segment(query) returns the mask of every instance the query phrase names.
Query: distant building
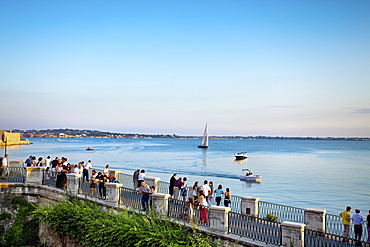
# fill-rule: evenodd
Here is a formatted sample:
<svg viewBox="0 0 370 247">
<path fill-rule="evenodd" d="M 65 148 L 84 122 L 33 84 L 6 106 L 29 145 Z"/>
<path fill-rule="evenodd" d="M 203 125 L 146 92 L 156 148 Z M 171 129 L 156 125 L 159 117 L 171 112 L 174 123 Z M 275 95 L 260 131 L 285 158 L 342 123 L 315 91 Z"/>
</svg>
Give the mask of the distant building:
<svg viewBox="0 0 370 247">
<path fill-rule="evenodd" d="M 9 145 L 19 145 L 30 144 L 29 140 L 20 138 L 20 133 L 13 133 L 7 132 L 3 130 L 0 130 L 0 146 Z"/>
</svg>

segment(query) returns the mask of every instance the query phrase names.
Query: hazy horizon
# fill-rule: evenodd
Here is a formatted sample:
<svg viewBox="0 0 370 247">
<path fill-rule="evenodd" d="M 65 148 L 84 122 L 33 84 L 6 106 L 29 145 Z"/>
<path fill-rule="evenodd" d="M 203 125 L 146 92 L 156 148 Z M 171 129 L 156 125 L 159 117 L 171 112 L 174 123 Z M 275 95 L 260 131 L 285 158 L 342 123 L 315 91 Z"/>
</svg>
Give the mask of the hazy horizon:
<svg viewBox="0 0 370 247">
<path fill-rule="evenodd" d="M 196 135 L 182 135 L 175 133 L 149 133 L 127 132 L 116 132 L 107 130 L 89 129 L 83 129 L 65 128 L 61 128 L 53 129 L 48 128 L 44 129 L 8 129 L 4 131 L 34 131 L 55 130 L 68 130 L 87 131 L 91 131 L 106 132 L 114 134 L 144 135 L 174 135 L 182 137 L 192 137 L 201 138 L 203 134 L 203 133 Z M 255 135 L 253 136 L 249 135 L 209 135 L 210 138 L 215 137 L 258 137 L 279 138 L 370 138 L 370 137 L 356 137 L 340 136 L 336 137 L 330 136 L 277 136 Z"/>
<path fill-rule="evenodd" d="M 0 11 L 0 84 L 1 88 L 0 107 L 0 129 L 42 129 L 51 128 L 98 129 L 102 131 L 151 134 L 172 133 L 179 135 L 202 135 L 204 126 L 208 122 L 210 136 L 260 136 L 370 137 L 370 31 L 370 1 L 292 1 L 238 1 L 167 1 L 120 1 L 116 0 L 100 1 L 50 1 L 20 0 L 16 1 L 2 1 Z"/>
</svg>

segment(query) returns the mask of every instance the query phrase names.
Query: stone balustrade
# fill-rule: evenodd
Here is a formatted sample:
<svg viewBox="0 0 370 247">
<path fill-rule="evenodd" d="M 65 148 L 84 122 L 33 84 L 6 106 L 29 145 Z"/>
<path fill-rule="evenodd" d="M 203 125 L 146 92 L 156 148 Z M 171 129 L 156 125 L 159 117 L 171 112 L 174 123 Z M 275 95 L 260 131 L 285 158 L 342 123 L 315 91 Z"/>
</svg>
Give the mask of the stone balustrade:
<svg viewBox="0 0 370 247">
<path fill-rule="evenodd" d="M 304 231 L 305 227 L 315 230 L 325 232 L 325 220 L 326 210 L 307 208 L 305 211 L 305 222 L 300 223 L 285 221 L 281 223 L 282 235 L 282 246 L 304 246 Z M 209 231 L 223 236 L 228 234 L 229 220 L 229 213 L 231 209 L 229 207 L 215 206 L 209 207 Z M 53 198 L 50 193 L 54 193 L 44 189 L 48 186 L 42 186 L 44 167 L 25 167 L 25 180 L 22 191 L 28 191 L 27 187 L 32 187 L 34 191 L 41 194 L 46 192 L 48 198 Z M 152 209 L 158 214 L 164 217 L 168 215 L 170 195 L 161 193 L 155 193 L 151 195 L 152 201 Z M 245 196 L 241 198 L 240 210 L 242 214 L 259 217 L 259 197 Z M 106 198 L 105 202 L 110 205 L 114 205 L 120 208 L 120 193 L 121 183 L 106 183 Z M 67 190 L 70 194 L 78 196 L 81 192 L 80 190 L 81 176 L 82 175 L 71 173 L 67 175 Z M 146 177 L 146 183 L 150 186 L 158 187 L 159 178 L 151 177 Z M 112 175 L 118 177 L 119 171 L 114 169 Z M 189 187 L 188 195 L 191 195 L 191 188 Z M 58 189 L 48 187 L 52 190 L 59 191 Z M 18 193 L 22 193 L 20 190 Z"/>
</svg>

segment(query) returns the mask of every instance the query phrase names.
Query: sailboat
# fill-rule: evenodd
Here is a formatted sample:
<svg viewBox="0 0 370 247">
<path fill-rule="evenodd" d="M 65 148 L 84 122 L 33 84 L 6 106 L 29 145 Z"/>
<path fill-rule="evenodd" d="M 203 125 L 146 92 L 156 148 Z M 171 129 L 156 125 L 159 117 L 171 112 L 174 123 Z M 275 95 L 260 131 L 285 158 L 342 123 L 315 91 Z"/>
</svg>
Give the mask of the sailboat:
<svg viewBox="0 0 370 247">
<path fill-rule="evenodd" d="M 202 140 L 200 145 L 198 145 L 198 148 L 208 148 L 208 127 L 207 122 L 205 128 L 203 135 Z"/>
</svg>

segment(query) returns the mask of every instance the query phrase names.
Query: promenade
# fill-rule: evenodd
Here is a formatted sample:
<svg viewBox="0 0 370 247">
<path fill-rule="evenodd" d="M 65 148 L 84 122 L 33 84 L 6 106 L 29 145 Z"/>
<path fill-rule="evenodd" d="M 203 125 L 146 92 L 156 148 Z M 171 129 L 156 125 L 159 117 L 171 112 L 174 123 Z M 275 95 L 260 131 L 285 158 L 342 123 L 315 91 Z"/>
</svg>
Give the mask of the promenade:
<svg viewBox="0 0 370 247">
<path fill-rule="evenodd" d="M 168 191 L 169 184 L 156 178 L 149 177 L 145 179 L 147 184 L 156 186 L 158 192 L 153 194 L 151 200 L 152 209 L 162 215 L 166 215 L 190 226 L 195 224 L 203 231 L 216 233 L 220 236 L 248 244 L 258 244 L 248 246 L 284 246 L 289 243 L 293 243 L 297 246 L 353 246 L 355 242 L 352 234 L 348 242 L 343 242 L 341 220 L 339 216 L 326 214 L 326 210 L 310 209 L 303 209 L 261 201 L 259 197 L 245 197 L 233 196 L 231 207 L 212 206 L 207 209 L 209 223 L 199 223 L 199 210 L 194 209 L 192 215 L 184 214 L 184 201 L 170 198 Z M 85 197 L 92 200 L 122 208 L 141 209 L 141 195 L 133 187 L 132 174 L 122 174 L 117 170 L 110 170 L 111 174 L 117 178 L 120 183 L 110 183 L 106 184 L 107 200 L 102 200 L 96 195 L 90 196 L 90 184 L 81 180 L 81 174 L 67 174 L 67 191 L 76 195 Z M 37 184 L 55 189 L 55 181 L 47 178 L 44 168 L 40 167 L 10 167 L 9 174 L 0 182 L 5 183 Z M 278 216 L 278 221 L 274 222 L 264 219 L 268 213 Z M 362 246 L 370 246 L 366 241 L 366 232 L 364 231 L 361 242 Z"/>
</svg>

